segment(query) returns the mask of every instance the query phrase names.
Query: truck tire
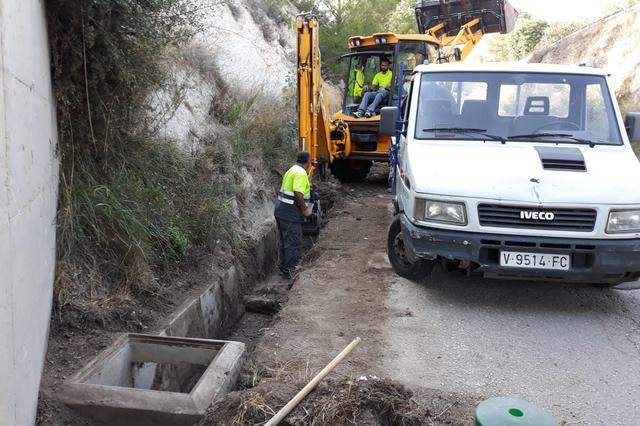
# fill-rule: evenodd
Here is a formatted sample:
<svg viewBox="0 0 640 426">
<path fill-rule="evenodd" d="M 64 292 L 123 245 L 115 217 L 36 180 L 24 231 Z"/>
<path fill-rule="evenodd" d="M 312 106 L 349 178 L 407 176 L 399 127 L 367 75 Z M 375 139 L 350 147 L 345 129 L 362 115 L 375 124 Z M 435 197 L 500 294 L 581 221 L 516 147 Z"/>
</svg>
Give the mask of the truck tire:
<svg viewBox="0 0 640 426">
<path fill-rule="evenodd" d="M 435 265 L 435 260 L 430 260 L 420 259 L 413 263 L 408 260 L 404 251 L 404 245 L 400 220 L 399 216 L 396 216 L 390 226 L 388 232 L 387 251 L 389 260 L 395 272 L 402 277 L 414 281 L 422 280 L 430 275 Z"/>
<path fill-rule="evenodd" d="M 343 183 L 357 182 L 365 179 L 369 172 L 372 166 L 372 162 L 364 160 L 350 160 L 334 160 L 330 166 L 332 174 Z"/>
</svg>

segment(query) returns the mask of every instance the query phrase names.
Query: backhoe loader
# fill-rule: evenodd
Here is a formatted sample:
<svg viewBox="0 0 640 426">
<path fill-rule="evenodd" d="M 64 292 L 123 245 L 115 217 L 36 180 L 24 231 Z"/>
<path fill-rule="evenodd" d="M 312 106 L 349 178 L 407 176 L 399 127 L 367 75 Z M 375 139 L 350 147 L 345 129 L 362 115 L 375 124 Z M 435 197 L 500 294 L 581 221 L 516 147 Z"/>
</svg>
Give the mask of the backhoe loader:
<svg viewBox="0 0 640 426">
<path fill-rule="evenodd" d="M 463 61 L 484 34 L 497 32 L 504 33 L 511 30 L 517 14 L 506 0 L 422 0 L 414 7 L 420 34 L 398 34 L 383 32 L 367 36 L 353 36 L 348 39 L 348 52 L 341 58 L 347 62 L 342 110 L 331 115 L 328 96 L 321 74 L 321 55 L 319 45 L 319 21 L 312 13 L 302 13 L 296 19 L 297 37 L 298 130 L 298 150 L 305 150 L 311 153 L 312 166 L 309 172 L 311 180 L 317 170 L 324 177 L 329 171 L 343 183 L 363 180 L 369 172 L 373 162 L 394 162 L 392 138 L 381 134 L 379 111 L 384 106 L 403 107 L 408 91 L 408 83 L 414 68 L 421 64 Z M 362 82 L 357 79 L 357 72 L 364 74 L 364 81 L 370 83 L 377 72 L 382 60 L 389 61 L 393 77 L 391 87 L 373 117 L 359 118 L 355 116 L 365 88 L 357 87 Z M 307 226 L 307 233 L 316 234 L 319 228 L 319 220 Z M 316 199 L 314 210 L 320 214 L 319 203 Z"/>
<path fill-rule="evenodd" d="M 509 32 L 513 26 L 517 13 L 506 0 L 422 0 L 414 7 L 420 34 L 377 33 L 369 36 L 353 36 L 348 39 L 348 52 L 342 58 L 347 61 L 342 111 L 331 116 L 327 94 L 323 87 L 321 72 L 321 56 L 319 46 L 319 23 L 316 17 L 308 13 L 299 15 L 296 22 L 297 32 L 297 60 L 299 129 L 298 148 L 310 151 L 314 170 L 318 168 L 323 175 L 328 169 L 340 180 L 344 182 L 361 180 L 367 176 L 373 161 L 388 162 L 392 139 L 379 133 L 379 114 L 369 118 L 357 118 L 353 116 L 359 104 L 362 93 L 356 90 L 356 74 L 359 68 L 364 74 L 365 81 L 370 82 L 377 71 L 382 59 L 389 59 L 393 76 L 392 89 L 380 107 L 394 105 L 402 106 L 407 90 L 407 81 L 415 66 L 427 63 L 438 63 L 464 60 L 484 34 Z"/>
</svg>

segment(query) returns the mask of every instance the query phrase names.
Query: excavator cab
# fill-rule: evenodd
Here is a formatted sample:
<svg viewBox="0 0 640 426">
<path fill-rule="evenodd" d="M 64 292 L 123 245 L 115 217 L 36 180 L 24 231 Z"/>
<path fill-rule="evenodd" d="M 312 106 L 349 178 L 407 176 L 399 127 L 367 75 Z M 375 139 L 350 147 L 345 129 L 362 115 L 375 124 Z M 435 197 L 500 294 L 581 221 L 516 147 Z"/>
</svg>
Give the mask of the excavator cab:
<svg viewBox="0 0 640 426">
<path fill-rule="evenodd" d="M 380 70 L 380 64 L 382 60 L 388 60 L 394 77 L 392 87 L 398 88 L 398 78 L 400 71 L 400 64 L 403 63 L 404 71 L 399 82 L 404 85 L 407 75 L 411 75 L 412 70 L 418 65 L 433 62 L 438 58 L 437 47 L 428 43 L 417 41 L 401 41 L 392 45 L 385 45 L 377 49 L 355 50 L 341 57 L 347 61 L 345 82 L 346 86 L 343 102 L 343 114 L 352 116 L 356 112 L 366 90 L 366 86 L 371 84 L 375 76 Z M 376 110 L 376 114 L 379 114 L 380 109 L 385 106 L 397 104 L 398 94 L 397 88 Z M 402 92 L 407 93 L 404 87 Z"/>
<path fill-rule="evenodd" d="M 433 63 L 437 61 L 439 48 L 437 41 L 429 35 L 398 35 L 391 33 L 378 33 L 368 37 L 356 36 L 349 39 L 350 52 L 342 56 L 346 63 L 345 86 L 342 111 L 333 116 L 333 120 L 340 120 L 348 126 L 350 138 L 350 152 L 347 158 L 335 159 L 330 166 L 332 173 L 342 181 L 356 181 L 365 178 L 373 162 L 388 162 L 391 139 L 387 136 L 381 135 L 379 131 L 379 114 L 382 107 L 393 105 L 400 105 L 408 92 L 408 84 L 412 70 L 417 66 L 426 63 Z M 390 90 L 377 108 L 373 117 L 367 118 L 359 118 L 354 116 L 360 105 L 368 85 L 371 85 L 375 75 L 379 72 L 382 60 L 388 60 L 393 77 Z"/>
<path fill-rule="evenodd" d="M 393 62 L 389 58 L 393 55 L 393 51 L 384 50 L 378 51 L 368 51 L 350 54 L 343 56 L 347 61 L 347 75 L 345 80 L 347 82 L 347 89 L 344 93 L 343 110 L 345 114 L 352 115 L 358 108 L 364 95 L 367 91 L 367 85 L 370 85 L 373 80 L 375 75 L 380 71 L 380 63 L 384 60 L 390 60 L 391 71 L 393 68 Z"/>
</svg>

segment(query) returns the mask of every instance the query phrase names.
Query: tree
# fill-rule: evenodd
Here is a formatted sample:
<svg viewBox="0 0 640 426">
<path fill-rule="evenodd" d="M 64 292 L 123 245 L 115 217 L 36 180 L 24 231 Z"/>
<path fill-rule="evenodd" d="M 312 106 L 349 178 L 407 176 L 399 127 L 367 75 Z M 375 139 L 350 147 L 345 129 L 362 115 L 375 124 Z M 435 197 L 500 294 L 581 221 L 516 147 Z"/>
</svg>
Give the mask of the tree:
<svg viewBox="0 0 640 426">
<path fill-rule="evenodd" d="M 497 34 L 490 34 L 483 36 L 483 40 L 486 44 L 486 51 L 481 55 L 480 60 L 482 62 L 505 62 L 509 60 L 509 35 Z"/>
<path fill-rule="evenodd" d="M 418 32 L 414 9 L 415 0 L 401 0 L 392 13 L 387 23 L 389 30 L 399 34 L 409 34 Z"/>
<path fill-rule="evenodd" d="M 533 19 L 531 15 L 524 13 L 518 17 L 516 25 L 509 38 L 509 45 L 510 59 L 515 60 L 519 60 L 531 53 L 541 40 L 549 24 L 546 22 Z"/>
<path fill-rule="evenodd" d="M 320 14 L 320 46 L 323 57 L 323 69 L 328 78 L 341 78 L 343 73 L 343 65 L 339 61 L 340 56 L 348 50 L 347 42 L 348 38 L 355 35 L 368 35 L 376 32 L 389 31 L 388 23 L 391 12 L 395 10 L 400 0 L 380 0 L 373 2 L 369 0 L 321 0 L 316 2 L 316 9 Z"/>
</svg>

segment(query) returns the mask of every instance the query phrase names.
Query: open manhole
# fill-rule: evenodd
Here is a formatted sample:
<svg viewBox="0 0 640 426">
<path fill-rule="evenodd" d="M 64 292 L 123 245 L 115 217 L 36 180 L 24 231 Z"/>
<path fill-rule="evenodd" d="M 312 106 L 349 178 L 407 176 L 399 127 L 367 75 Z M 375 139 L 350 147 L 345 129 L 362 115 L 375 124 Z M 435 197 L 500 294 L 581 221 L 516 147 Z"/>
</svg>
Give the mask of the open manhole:
<svg viewBox="0 0 640 426">
<path fill-rule="evenodd" d="M 238 342 L 132 334 L 122 336 L 65 383 L 59 396 L 60 400 L 83 415 L 106 424 L 119 425 L 190 425 L 202 418 L 206 410 L 213 400 L 222 397 L 231 390 L 237 380 L 245 350 L 244 344 Z"/>
</svg>

